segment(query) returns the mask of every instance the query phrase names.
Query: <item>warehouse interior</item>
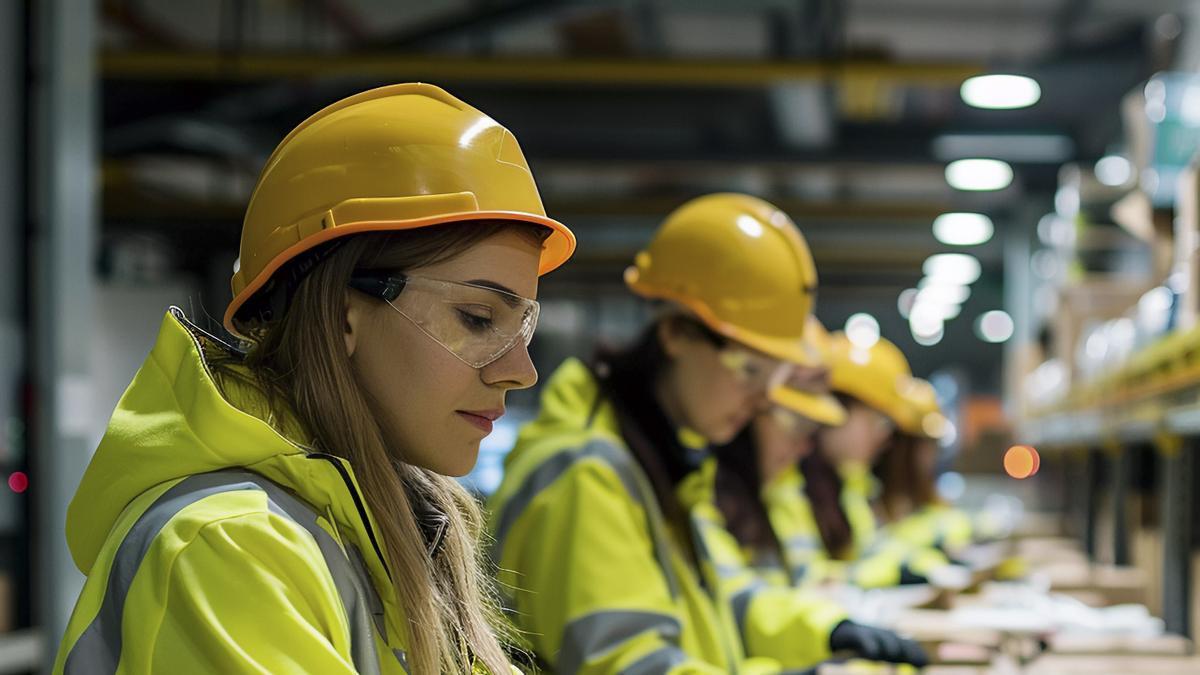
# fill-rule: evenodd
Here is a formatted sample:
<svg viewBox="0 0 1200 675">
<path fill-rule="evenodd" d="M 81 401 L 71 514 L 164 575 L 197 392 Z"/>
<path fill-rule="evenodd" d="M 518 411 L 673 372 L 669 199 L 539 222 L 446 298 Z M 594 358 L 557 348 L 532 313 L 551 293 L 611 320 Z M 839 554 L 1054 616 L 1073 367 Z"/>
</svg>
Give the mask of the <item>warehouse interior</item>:
<svg viewBox="0 0 1200 675">
<path fill-rule="evenodd" d="M 434 83 L 498 121 L 519 139 L 548 215 L 569 226 L 578 240 L 574 258 L 539 283 L 539 326 L 528 348 L 541 382 L 508 395 L 507 413 L 480 445 L 478 462 L 461 482 L 483 500 L 497 491 L 521 426 L 537 416 L 542 388 L 560 363 L 633 338 L 656 310 L 626 288 L 625 272 L 673 208 L 704 194 L 735 191 L 764 199 L 791 217 L 811 249 L 820 283 L 814 313 L 824 326 L 866 349 L 882 336 L 900 348 L 914 375 L 930 381 L 947 424 L 934 461 L 936 491 L 943 502 L 1003 519 L 1005 534 L 982 552 L 970 583 L 951 589 L 917 584 L 856 596 L 857 609 L 925 646 L 929 673 L 1200 673 L 1193 642 L 1200 636 L 1200 467 L 1200 1 L 1178 0 L 442 0 L 404 3 L 385 0 L 29 0 L 0 4 L 0 204 L 8 222 L 0 231 L 0 476 L 0 673 L 51 672 L 84 581 L 64 538 L 68 506 L 123 394 L 151 348 L 167 307 L 179 307 L 201 330 L 234 341 L 223 323 L 247 204 L 274 146 L 313 112 L 357 92 L 401 82 Z M 837 658 L 813 668 L 820 673 L 908 672 Z"/>
</svg>

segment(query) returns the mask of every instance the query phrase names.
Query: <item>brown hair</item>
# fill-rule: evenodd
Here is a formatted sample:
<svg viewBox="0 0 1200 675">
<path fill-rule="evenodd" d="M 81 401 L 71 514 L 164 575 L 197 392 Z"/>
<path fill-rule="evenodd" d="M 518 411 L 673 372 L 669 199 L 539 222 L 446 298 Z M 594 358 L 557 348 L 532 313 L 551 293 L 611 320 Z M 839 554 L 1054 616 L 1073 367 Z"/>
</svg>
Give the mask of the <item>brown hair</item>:
<svg viewBox="0 0 1200 675">
<path fill-rule="evenodd" d="M 478 504 L 455 480 L 405 462 L 405 448 L 388 447 L 372 403 L 357 384 L 343 341 L 347 281 L 358 270 L 402 271 L 451 259 L 476 243 L 512 226 L 543 237 L 549 232 L 531 226 L 489 221 L 452 224 L 407 231 L 355 235 L 342 240 L 299 282 L 281 317 L 252 331 L 256 341 L 245 359 L 273 411 L 284 405 L 296 414 L 317 449 L 346 459 L 353 468 L 381 535 L 382 547 L 399 603 L 408 618 L 409 660 L 415 673 L 471 672 L 476 661 L 497 675 L 510 670 L 496 633 L 505 627 L 481 556 L 484 521 Z M 427 546 L 418 517 L 432 510 L 445 519 L 444 533 L 436 547 Z"/>
<path fill-rule="evenodd" d="M 880 503 L 883 514 L 889 521 L 895 521 L 921 508 L 938 502 L 933 475 L 923 470 L 918 460 L 919 447 L 921 440 L 907 434 L 895 433 L 888 448 L 878 458 L 873 468 L 882 485 Z"/>
<path fill-rule="evenodd" d="M 753 425 L 749 425 L 730 443 L 715 449 L 714 453 L 718 463 L 715 481 L 716 503 L 726 522 L 726 528 L 742 546 L 763 555 L 782 557 L 782 548 L 776 533 L 772 527 L 767 509 L 762 499 L 763 480 Z"/>
<path fill-rule="evenodd" d="M 613 405 L 621 435 L 632 455 L 645 472 L 665 519 L 681 532 L 687 532 L 687 517 L 675 493 L 675 487 L 693 469 L 686 461 L 687 451 L 681 446 L 675 429 L 667 418 L 655 396 L 656 383 L 671 366 L 671 360 L 663 348 L 659 335 L 659 326 L 669 322 L 673 329 L 720 346 L 726 341 L 695 319 L 679 314 L 668 314 L 651 323 L 631 345 L 618 349 L 602 346 L 597 351 L 592 368 L 598 379 L 601 393 Z M 683 537 L 683 541 L 690 543 L 690 537 Z"/>
<path fill-rule="evenodd" d="M 843 509 L 841 499 L 843 481 L 835 466 L 828 458 L 822 448 L 821 437 L 819 433 L 814 436 L 814 449 L 801 462 L 800 467 L 805 479 L 805 492 L 810 502 L 816 524 L 827 552 L 831 558 L 842 560 L 847 559 L 853 540 L 853 535 L 848 518 Z M 851 397 L 838 393 L 834 394 L 847 409 L 855 402 Z"/>
</svg>

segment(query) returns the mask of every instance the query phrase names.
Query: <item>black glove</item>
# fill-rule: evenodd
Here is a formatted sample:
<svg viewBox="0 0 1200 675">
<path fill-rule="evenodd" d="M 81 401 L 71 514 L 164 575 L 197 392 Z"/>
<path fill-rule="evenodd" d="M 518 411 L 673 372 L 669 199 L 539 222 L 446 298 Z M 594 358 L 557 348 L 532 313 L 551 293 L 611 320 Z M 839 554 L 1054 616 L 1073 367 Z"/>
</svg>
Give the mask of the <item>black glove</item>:
<svg viewBox="0 0 1200 675">
<path fill-rule="evenodd" d="M 928 659 L 920 645 L 914 641 L 900 637 L 891 631 L 855 623 L 845 619 L 835 627 L 830 638 L 830 648 L 835 653 L 843 650 L 853 652 L 857 657 L 869 660 L 896 663 L 905 663 L 920 667 L 927 665 Z"/>
<path fill-rule="evenodd" d="M 916 573 L 905 563 L 900 569 L 899 585 L 916 585 L 929 583 L 927 577 Z"/>
</svg>

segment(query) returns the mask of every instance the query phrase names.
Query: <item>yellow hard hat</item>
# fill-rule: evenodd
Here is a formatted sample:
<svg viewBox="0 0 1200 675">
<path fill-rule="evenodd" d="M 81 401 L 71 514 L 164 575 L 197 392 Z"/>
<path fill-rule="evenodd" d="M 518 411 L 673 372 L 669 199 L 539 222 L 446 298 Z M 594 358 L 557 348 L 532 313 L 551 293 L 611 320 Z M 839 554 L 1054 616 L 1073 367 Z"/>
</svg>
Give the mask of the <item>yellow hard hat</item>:
<svg viewBox="0 0 1200 675">
<path fill-rule="evenodd" d="M 702 322 L 717 333 L 781 360 L 805 364 L 812 361 L 799 342 L 812 309 L 817 283 L 816 270 L 807 243 L 790 218 L 773 205 L 752 196 L 720 192 L 693 199 L 670 213 L 648 246 L 636 255 L 634 264 L 625 271 L 626 284 L 641 296 L 672 301 L 693 312 Z"/>
<path fill-rule="evenodd" d="M 770 392 L 770 400 L 775 404 L 781 406 L 813 421 L 826 426 L 841 426 L 846 420 L 846 411 L 836 397 L 825 391 L 797 387 L 792 383 L 785 383 Z M 813 359 L 813 367 L 821 368 L 827 377 L 832 348 L 830 335 L 814 314 L 809 316 L 801 343 Z"/>
<path fill-rule="evenodd" d="M 941 411 L 934 388 L 928 381 L 920 378 L 912 378 L 904 389 L 903 393 L 909 406 L 909 410 L 906 421 L 899 425 L 900 429 L 910 435 L 932 439 L 941 439 L 948 430 L 948 421 Z"/>
<path fill-rule="evenodd" d="M 231 283 L 234 297 L 225 314 L 224 323 L 235 334 L 247 304 L 283 264 L 327 241 L 358 233 L 413 229 L 446 223 L 479 220 L 523 221 L 549 227 L 552 233 L 544 243 L 538 272 L 543 274 L 566 262 L 575 248 L 575 237 L 566 226 L 546 216 L 534 179 L 514 135 L 493 120 L 437 86 L 411 83 L 380 87 L 340 100 L 309 117 L 284 138 L 269 158 L 252 195 L 243 224 L 238 262 Z"/>
<path fill-rule="evenodd" d="M 909 403 L 904 395 L 913 380 L 910 367 L 902 352 L 891 342 L 882 337 L 869 348 L 855 346 L 844 333 L 839 331 L 831 336 L 830 385 L 833 390 L 853 397 L 885 414 L 899 427 L 907 421 L 909 414 Z"/>
</svg>

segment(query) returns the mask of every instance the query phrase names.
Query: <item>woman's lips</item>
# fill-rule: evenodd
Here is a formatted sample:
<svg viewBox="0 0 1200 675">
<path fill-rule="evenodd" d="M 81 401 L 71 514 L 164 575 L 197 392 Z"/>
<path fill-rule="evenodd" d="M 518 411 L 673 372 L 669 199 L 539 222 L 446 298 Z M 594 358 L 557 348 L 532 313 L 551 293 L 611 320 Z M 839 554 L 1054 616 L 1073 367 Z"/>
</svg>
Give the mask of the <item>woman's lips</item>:
<svg viewBox="0 0 1200 675">
<path fill-rule="evenodd" d="M 456 413 L 466 421 L 488 434 L 493 430 L 494 421 L 503 415 L 503 410 L 493 410 L 491 411 L 456 411 Z"/>
</svg>

